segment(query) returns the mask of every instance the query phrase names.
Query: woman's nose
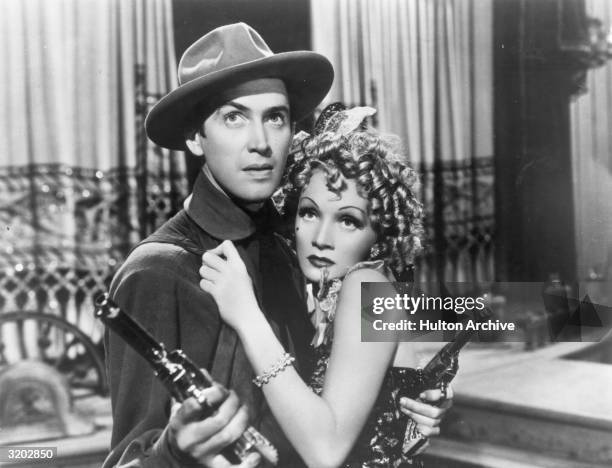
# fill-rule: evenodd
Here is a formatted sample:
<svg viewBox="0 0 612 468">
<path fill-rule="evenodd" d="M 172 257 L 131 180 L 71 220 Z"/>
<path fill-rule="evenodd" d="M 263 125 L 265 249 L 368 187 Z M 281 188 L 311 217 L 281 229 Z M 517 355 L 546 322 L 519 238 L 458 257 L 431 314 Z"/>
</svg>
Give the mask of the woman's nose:
<svg viewBox="0 0 612 468">
<path fill-rule="evenodd" d="M 330 249 L 334 247 L 332 227 L 330 222 L 321 222 L 319 225 L 312 242 L 313 246 L 314 246 L 320 249 Z"/>
</svg>

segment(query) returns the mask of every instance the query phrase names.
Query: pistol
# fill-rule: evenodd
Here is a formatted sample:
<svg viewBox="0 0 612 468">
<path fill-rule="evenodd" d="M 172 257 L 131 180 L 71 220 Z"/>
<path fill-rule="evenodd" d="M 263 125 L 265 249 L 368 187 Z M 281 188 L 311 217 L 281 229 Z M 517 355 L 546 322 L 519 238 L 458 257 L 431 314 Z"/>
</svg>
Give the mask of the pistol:
<svg viewBox="0 0 612 468">
<path fill-rule="evenodd" d="M 409 388 L 400 390 L 397 400 L 404 396 L 415 399 L 424 391 L 437 388 L 445 388 L 453 379 L 456 375 L 458 370 L 458 356 L 460 351 L 469 341 L 476 329 L 463 329 L 458 332 L 453 341 L 448 343 L 439 350 L 423 368 L 417 369 L 416 384 Z M 416 431 L 416 424 L 409 424 L 406 431 L 402 448 L 402 455 L 408 458 L 414 455 L 427 443 L 428 439 Z M 479 314 L 475 314 L 474 321 L 481 322 L 490 317 L 492 312 L 488 309 L 483 309 Z M 436 406 L 442 404 L 442 399 L 438 402 L 428 403 Z"/>
<path fill-rule="evenodd" d="M 95 316 L 101 320 L 106 326 L 119 336 L 149 363 L 155 374 L 176 401 L 182 402 L 188 398 L 193 397 L 197 400 L 202 409 L 202 420 L 210 416 L 218 409 L 210 405 L 203 394 L 203 390 L 215 384 L 227 395 L 229 391 L 217 383 L 215 383 L 207 372 L 202 370 L 179 349 L 167 351 L 163 344 L 157 341 L 137 322 L 114 303 L 107 294 L 102 294 L 95 299 Z M 239 464 L 249 453 L 258 452 L 265 460 L 275 466 L 278 462 L 278 453 L 274 446 L 254 428 L 248 427 L 238 440 L 224 449 L 221 453 L 231 464 Z"/>
</svg>

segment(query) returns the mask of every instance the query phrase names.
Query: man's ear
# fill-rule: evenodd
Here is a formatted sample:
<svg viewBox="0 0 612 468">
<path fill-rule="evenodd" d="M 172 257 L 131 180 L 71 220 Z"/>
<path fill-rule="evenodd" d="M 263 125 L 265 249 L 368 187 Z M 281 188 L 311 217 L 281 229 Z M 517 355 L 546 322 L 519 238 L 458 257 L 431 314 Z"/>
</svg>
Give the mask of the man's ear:
<svg viewBox="0 0 612 468">
<path fill-rule="evenodd" d="M 202 137 L 197 130 L 185 136 L 186 145 L 190 152 L 197 156 L 203 156 L 204 152 L 201 141 Z"/>
</svg>

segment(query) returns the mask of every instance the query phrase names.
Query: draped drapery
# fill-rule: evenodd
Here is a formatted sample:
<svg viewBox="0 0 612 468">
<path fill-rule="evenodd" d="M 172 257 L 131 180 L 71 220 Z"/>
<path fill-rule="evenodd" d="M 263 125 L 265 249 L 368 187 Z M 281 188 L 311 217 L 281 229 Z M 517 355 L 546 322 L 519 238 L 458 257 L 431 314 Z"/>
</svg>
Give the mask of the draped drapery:
<svg viewBox="0 0 612 468">
<path fill-rule="evenodd" d="M 427 250 L 418 269 L 423 279 L 443 279 L 447 281 L 480 281 L 493 279 L 493 155 L 492 0 L 312 0 L 312 22 L 313 49 L 330 58 L 336 71 L 336 80 L 325 102 L 341 101 L 349 105 L 370 105 L 379 109 L 373 122 L 381 131 L 396 134 L 403 140 L 410 163 L 422 173 L 421 196 L 426 208 Z"/>
<path fill-rule="evenodd" d="M 0 108 L 0 216 L 2 220 L 0 239 L 0 312 L 34 311 L 58 314 L 97 339 L 101 329 L 93 322 L 91 297 L 106 288 L 108 280 L 131 246 L 166 219 L 176 209 L 186 190 L 183 159 L 148 142 L 144 133 L 143 120 L 151 104 L 176 84 L 171 0 L 3 0 L 0 4 Z"/>
<path fill-rule="evenodd" d="M 586 77 L 586 92 L 578 97 L 570 106 L 572 151 L 572 168 L 574 184 L 574 198 L 576 218 L 576 237 L 578 260 L 578 279 L 583 280 L 609 280 L 612 273 L 612 188 L 612 60 L 600 67 L 589 70 Z M 608 0 L 586 0 L 585 5 L 588 17 L 599 19 L 607 30 L 612 26 L 612 3 Z"/>
</svg>

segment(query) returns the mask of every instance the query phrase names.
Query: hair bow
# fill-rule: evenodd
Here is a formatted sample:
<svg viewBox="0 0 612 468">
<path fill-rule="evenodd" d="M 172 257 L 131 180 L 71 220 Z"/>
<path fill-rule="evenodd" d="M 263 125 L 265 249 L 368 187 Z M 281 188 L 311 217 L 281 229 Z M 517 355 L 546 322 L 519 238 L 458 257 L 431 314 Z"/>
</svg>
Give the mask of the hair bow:
<svg viewBox="0 0 612 468">
<path fill-rule="evenodd" d="M 332 132 L 341 135 L 346 135 L 354 131 L 361 126 L 366 118 L 376 114 L 376 109 L 366 106 L 362 106 L 354 107 L 350 109 L 336 110 L 329 114 L 325 112 L 332 104 L 322 112 L 315 126 L 315 133 L 328 132 Z"/>
<path fill-rule="evenodd" d="M 370 117 L 376 113 L 376 109 L 366 106 L 359 106 L 348 109 L 340 102 L 329 104 L 321 113 L 316 122 L 313 133 L 316 135 L 326 132 L 333 132 L 342 135 L 347 135 L 363 125 L 366 118 Z M 303 142 L 312 135 L 304 131 L 300 131 L 293 137 L 292 146 L 293 149 L 300 148 Z"/>
</svg>

